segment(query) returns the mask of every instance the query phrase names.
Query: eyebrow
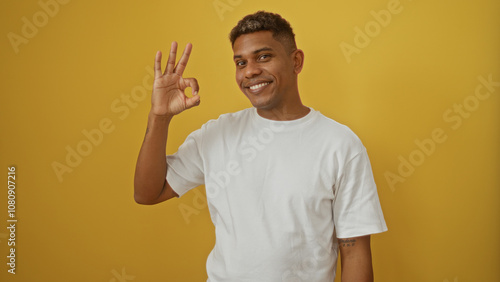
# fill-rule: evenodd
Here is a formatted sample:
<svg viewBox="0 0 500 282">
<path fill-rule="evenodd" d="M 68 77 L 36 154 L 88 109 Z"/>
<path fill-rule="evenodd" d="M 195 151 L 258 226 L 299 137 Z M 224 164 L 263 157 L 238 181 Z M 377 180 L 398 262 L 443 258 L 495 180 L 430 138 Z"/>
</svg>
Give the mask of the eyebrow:
<svg viewBox="0 0 500 282">
<path fill-rule="evenodd" d="M 257 54 L 263 51 L 273 51 L 273 49 L 269 47 L 265 47 L 258 49 L 254 51 L 253 50 L 253 54 Z M 233 59 L 242 58 L 242 55 L 235 55 L 233 58 Z"/>
</svg>

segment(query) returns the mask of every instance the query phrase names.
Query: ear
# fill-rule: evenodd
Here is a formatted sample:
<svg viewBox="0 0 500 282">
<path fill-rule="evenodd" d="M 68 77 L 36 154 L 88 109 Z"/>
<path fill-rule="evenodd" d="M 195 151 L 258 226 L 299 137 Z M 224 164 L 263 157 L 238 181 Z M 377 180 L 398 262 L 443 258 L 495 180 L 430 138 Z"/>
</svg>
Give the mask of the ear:
<svg viewBox="0 0 500 282">
<path fill-rule="evenodd" d="M 296 49 L 292 54 L 292 59 L 294 63 L 294 72 L 295 74 L 299 74 L 301 71 L 303 67 L 304 61 L 304 52 L 300 49 Z"/>
</svg>

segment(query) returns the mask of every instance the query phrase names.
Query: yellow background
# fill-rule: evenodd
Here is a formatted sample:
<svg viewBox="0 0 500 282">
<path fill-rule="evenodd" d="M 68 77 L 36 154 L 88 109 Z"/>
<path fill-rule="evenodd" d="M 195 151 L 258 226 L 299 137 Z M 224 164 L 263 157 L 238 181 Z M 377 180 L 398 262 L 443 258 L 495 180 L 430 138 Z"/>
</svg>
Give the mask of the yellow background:
<svg viewBox="0 0 500 282">
<path fill-rule="evenodd" d="M 387 26 L 372 31 L 371 43 L 351 55 L 349 64 L 340 47 L 342 42 L 355 46 L 356 26 L 363 30 L 374 18 L 373 13 L 384 9 L 395 0 L 358 1 L 281 1 L 255 0 L 119 1 L 73 0 L 59 7 L 26 43 L 14 46 L 8 38 L 9 32 L 23 37 L 23 16 L 32 23 L 34 15 L 43 24 L 43 10 L 37 1 L 2 1 L 0 5 L 1 94 L 0 113 L 0 166 L 2 185 L 0 196 L 0 281 L 157 281 L 206 281 L 205 260 L 214 243 L 213 227 L 205 204 L 195 193 L 154 206 L 140 206 L 133 201 L 133 177 L 136 158 L 143 138 L 150 104 L 149 97 L 139 95 L 140 86 L 152 83 L 147 68 L 152 68 L 156 50 L 168 51 L 171 41 L 177 40 L 182 48 L 189 42 L 193 43 L 193 51 L 185 76 L 198 78 L 201 88 L 202 105 L 174 118 L 167 149 L 172 154 L 188 134 L 210 119 L 251 106 L 235 85 L 231 49 L 226 35 L 241 17 L 261 9 L 280 13 L 292 23 L 300 47 L 305 53 L 305 66 L 299 78 L 301 96 L 305 104 L 350 127 L 359 135 L 368 149 L 389 231 L 372 237 L 375 276 L 377 281 L 500 281 L 499 142 L 500 87 L 495 87 L 489 98 L 480 101 L 459 126 L 442 118 L 444 113 L 474 94 L 480 76 L 500 82 L 500 2 L 492 0 L 464 1 L 401 0 L 399 13 L 393 14 Z M 7 274 L 7 168 L 16 165 L 17 186 L 16 275 Z M 409 176 L 391 186 L 386 177 L 387 173 L 398 174 L 399 159 L 418 155 L 416 141 L 431 138 L 434 129 L 442 129 L 447 139 L 436 147 Z M 67 145 L 74 149 L 87 139 L 81 131 L 97 129 L 103 120 L 113 127 L 70 172 L 63 173 L 60 182 L 52 166 L 55 161 L 66 166 Z M 137 98 L 128 104 L 120 99 L 133 94 Z"/>
</svg>

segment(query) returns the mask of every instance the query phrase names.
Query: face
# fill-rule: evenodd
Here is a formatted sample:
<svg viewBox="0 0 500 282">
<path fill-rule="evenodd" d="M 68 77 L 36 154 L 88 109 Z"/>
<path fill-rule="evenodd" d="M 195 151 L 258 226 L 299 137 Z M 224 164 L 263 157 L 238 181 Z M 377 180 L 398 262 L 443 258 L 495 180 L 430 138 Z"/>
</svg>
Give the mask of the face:
<svg viewBox="0 0 500 282">
<path fill-rule="evenodd" d="M 302 52 L 298 49 L 290 54 L 281 43 L 273 38 L 271 31 L 260 31 L 255 33 L 245 34 L 240 36 L 235 40 L 233 48 L 234 56 L 234 61 L 236 68 L 236 81 L 241 90 L 248 98 L 254 107 L 261 110 L 270 110 L 279 108 L 287 104 L 291 97 L 298 94 L 297 83 L 297 76 L 302 66 L 302 62 L 297 66 L 296 52 Z"/>
</svg>

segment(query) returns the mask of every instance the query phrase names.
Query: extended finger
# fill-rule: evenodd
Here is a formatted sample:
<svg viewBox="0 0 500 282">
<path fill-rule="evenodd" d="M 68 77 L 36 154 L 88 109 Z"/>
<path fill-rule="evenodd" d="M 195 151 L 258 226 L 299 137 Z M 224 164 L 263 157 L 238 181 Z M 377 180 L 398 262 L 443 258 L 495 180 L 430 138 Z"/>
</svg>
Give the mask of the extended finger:
<svg viewBox="0 0 500 282">
<path fill-rule="evenodd" d="M 190 43 L 188 43 L 185 48 L 180 60 L 175 68 L 174 72 L 179 75 L 182 76 L 183 73 L 187 65 L 192 48 L 192 44 Z"/>
<path fill-rule="evenodd" d="M 162 55 L 161 51 L 157 51 L 155 58 L 154 70 L 154 74 L 155 78 L 157 78 L 162 75 L 161 68 L 161 63 Z"/>
<path fill-rule="evenodd" d="M 172 42 L 169 55 L 167 62 L 167 67 L 166 65 L 165 73 L 173 73 L 175 68 L 176 55 L 177 49 L 177 42 L 173 41 L 175 42 Z"/>
</svg>

